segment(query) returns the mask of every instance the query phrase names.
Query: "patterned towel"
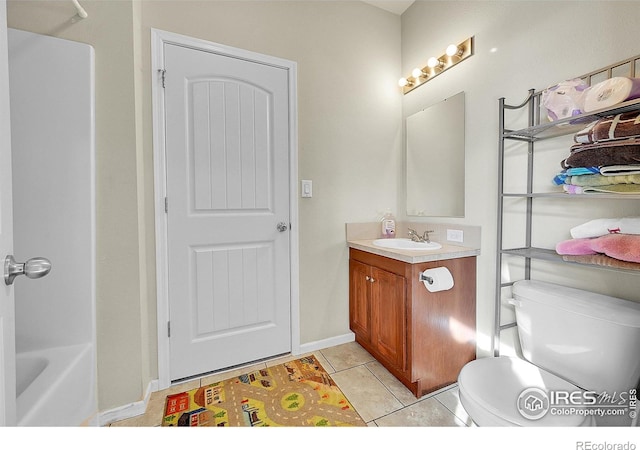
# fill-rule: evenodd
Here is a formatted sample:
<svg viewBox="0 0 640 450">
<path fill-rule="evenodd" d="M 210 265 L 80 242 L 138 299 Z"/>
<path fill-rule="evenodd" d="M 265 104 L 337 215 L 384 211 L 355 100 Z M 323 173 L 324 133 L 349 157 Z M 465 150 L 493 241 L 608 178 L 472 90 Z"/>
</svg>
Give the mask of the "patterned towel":
<svg viewBox="0 0 640 450">
<path fill-rule="evenodd" d="M 631 112 L 603 118 L 596 121 L 574 135 L 574 142 L 586 144 L 613 140 L 636 137 L 640 137 L 640 113 L 636 112 Z"/>
<path fill-rule="evenodd" d="M 563 190 L 569 194 L 592 194 L 603 193 L 626 194 L 631 195 L 640 194 L 640 185 L 634 184 L 623 184 L 599 186 L 580 186 L 569 184 L 563 184 Z"/>
<path fill-rule="evenodd" d="M 571 147 L 570 156 L 561 162 L 562 168 L 602 166 L 619 165 L 640 165 L 640 138 L 618 140 L 603 143 L 587 144 L 577 144 Z"/>
<path fill-rule="evenodd" d="M 593 174 L 589 175 L 585 175 L 571 176 L 567 177 L 565 183 L 580 186 L 590 186 L 594 187 L 599 186 L 603 186 L 619 184 L 640 184 L 640 175 L 633 174 L 631 175 L 619 175 L 605 176 L 598 174 Z"/>
<path fill-rule="evenodd" d="M 631 175 L 632 174 L 640 174 L 640 165 L 612 165 L 610 166 L 603 166 L 598 169 L 600 173 L 605 176 L 613 176 L 627 174 Z"/>
<path fill-rule="evenodd" d="M 583 264 L 589 264 L 615 268 L 619 269 L 636 270 L 640 271 L 640 263 L 629 262 L 618 260 L 602 254 L 597 254 L 595 255 L 566 255 L 562 257 L 564 261 L 573 262 Z"/>
<path fill-rule="evenodd" d="M 563 170 L 554 177 L 552 181 L 556 185 L 569 184 L 569 179 L 573 176 L 579 175 L 596 174 L 600 174 L 600 169 L 597 167 L 582 167 L 578 168 L 571 168 Z"/>
<path fill-rule="evenodd" d="M 588 255 L 603 254 L 616 259 L 629 262 L 640 263 L 640 235 L 614 234 L 609 234 L 607 235 L 595 238 L 572 239 L 559 242 L 556 246 L 556 252 L 560 255 Z"/>
</svg>

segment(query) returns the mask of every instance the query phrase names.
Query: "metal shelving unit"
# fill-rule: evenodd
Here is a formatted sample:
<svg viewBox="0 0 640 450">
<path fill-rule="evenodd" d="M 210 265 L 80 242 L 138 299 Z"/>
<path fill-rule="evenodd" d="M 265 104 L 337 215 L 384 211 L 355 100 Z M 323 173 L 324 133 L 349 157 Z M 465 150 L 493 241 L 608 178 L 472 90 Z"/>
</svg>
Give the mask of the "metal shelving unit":
<svg viewBox="0 0 640 450">
<path fill-rule="evenodd" d="M 594 194 L 572 195 L 560 192 L 533 192 L 533 168 L 535 143 L 542 140 L 573 134 L 582 129 L 588 124 L 602 117 L 640 110 L 640 99 L 620 103 L 612 108 L 604 109 L 552 122 L 542 120 L 540 104 L 542 92 L 531 89 L 525 101 L 517 105 L 510 105 L 505 102 L 505 98 L 499 98 L 499 138 L 497 247 L 496 262 L 496 280 L 493 352 L 495 356 L 499 356 L 500 334 L 503 330 L 514 327 L 515 323 L 501 325 L 501 314 L 502 288 L 511 286 L 513 282 L 503 282 L 502 277 L 503 255 L 512 255 L 524 258 L 524 279 L 530 279 L 532 260 L 550 261 L 562 264 L 578 264 L 584 268 L 585 264 L 566 261 L 554 250 L 532 247 L 532 222 L 534 198 L 554 198 L 571 201 L 597 199 L 640 200 L 640 195 Z M 505 143 L 508 139 L 527 143 L 527 173 L 526 192 L 512 193 L 504 193 L 504 169 Z M 503 248 L 504 202 L 505 198 L 523 198 L 525 202 L 525 245 L 520 248 Z M 633 57 L 581 76 L 589 85 L 616 76 L 636 77 L 636 72 L 640 73 L 640 54 Z M 526 108 L 528 115 L 528 127 L 521 129 L 513 130 L 505 127 L 505 112 L 511 110 L 523 110 Z M 638 273 L 637 271 L 618 269 L 593 264 L 593 268 Z"/>
</svg>

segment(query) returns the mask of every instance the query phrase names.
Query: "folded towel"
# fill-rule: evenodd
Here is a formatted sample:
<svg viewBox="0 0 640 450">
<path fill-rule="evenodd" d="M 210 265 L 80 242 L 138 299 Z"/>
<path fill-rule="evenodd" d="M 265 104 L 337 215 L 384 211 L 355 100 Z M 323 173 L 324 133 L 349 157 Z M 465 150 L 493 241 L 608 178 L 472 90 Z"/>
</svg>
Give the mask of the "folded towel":
<svg viewBox="0 0 640 450">
<path fill-rule="evenodd" d="M 640 174 L 640 165 L 611 165 L 609 166 L 601 166 L 599 169 L 600 174 L 607 176 L 611 176 L 627 174 Z"/>
<path fill-rule="evenodd" d="M 598 123 L 598 121 L 594 121 L 582 130 L 578 131 L 574 136 L 574 142 L 581 144 L 587 144 L 596 142 L 593 136 L 593 129 Z"/>
<path fill-rule="evenodd" d="M 580 186 L 590 186 L 594 187 L 599 186 L 603 186 L 619 184 L 640 184 L 640 175 L 619 175 L 605 176 L 598 174 L 593 174 L 587 175 L 570 176 L 565 179 L 565 183 Z"/>
<path fill-rule="evenodd" d="M 584 194 L 584 189 L 582 188 L 584 187 L 567 184 L 562 185 L 564 192 L 568 193 L 569 194 Z"/>
<path fill-rule="evenodd" d="M 597 265 L 619 269 L 638 270 L 640 271 L 640 263 L 636 263 L 623 261 L 601 254 L 595 255 L 565 255 L 562 257 L 564 261 L 573 262 L 583 264 L 588 264 Z"/>
<path fill-rule="evenodd" d="M 573 239 L 598 237 L 614 233 L 618 233 L 640 235 L 640 217 L 627 217 L 623 218 L 605 218 L 595 219 L 574 227 L 569 231 Z"/>
<path fill-rule="evenodd" d="M 555 185 L 559 185 L 567 184 L 567 180 L 571 177 L 567 175 L 565 171 L 563 171 L 555 176 L 552 181 Z"/>
<path fill-rule="evenodd" d="M 570 153 L 572 154 L 579 153 L 583 151 L 594 150 L 605 150 L 610 149 L 619 150 L 623 150 L 640 146 L 640 138 L 636 137 L 612 141 L 597 142 L 588 144 L 575 144 L 570 147 Z M 580 167 L 599 166 L 597 165 L 586 165 Z"/>
<path fill-rule="evenodd" d="M 630 112 L 602 118 L 594 122 L 574 135 L 574 141 L 577 143 L 593 143 L 635 137 L 640 136 L 640 113 L 636 112 Z"/>
<path fill-rule="evenodd" d="M 591 255 L 601 253 L 616 259 L 623 261 L 640 263 L 640 235 L 616 234 L 610 234 L 594 238 L 573 239 L 560 242 L 556 245 L 556 252 L 561 255 Z"/>
<path fill-rule="evenodd" d="M 592 255 L 600 253 L 591 248 L 591 241 L 598 238 L 585 238 L 583 239 L 572 239 L 559 242 L 556 246 L 556 252 L 561 255 Z"/>
<path fill-rule="evenodd" d="M 560 163 L 563 168 L 603 166 L 620 165 L 640 165 L 640 139 L 634 138 L 602 143 L 588 144 L 578 144 L 571 147 L 570 152 L 570 156 Z"/>
<path fill-rule="evenodd" d="M 612 77 L 593 86 L 585 92 L 584 101 L 584 111 L 588 112 L 611 107 L 622 102 L 640 97 L 640 78 L 616 77 Z"/>
<path fill-rule="evenodd" d="M 600 173 L 600 168 L 598 167 L 575 167 L 577 168 L 572 168 L 566 169 L 566 174 L 570 176 L 582 175 L 591 174 L 595 174 Z"/>
<path fill-rule="evenodd" d="M 604 185 L 606 186 L 580 186 L 569 184 L 563 184 L 563 190 L 569 194 L 589 194 L 608 193 L 628 195 L 635 195 L 640 194 L 640 185 L 632 184 Z"/>
<path fill-rule="evenodd" d="M 557 185 L 568 184 L 567 179 L 572 176 L 594 174 L 599 174 L 601 170 L 597 167 L 579 167 L 577 168 L 571 168 L 565 169 L 556 175 L 552 181 Z M 624 166 L 614 166 L 617 167 L 626 167 Z"/>
<path fill-rule="evenodd" d="M 584 194 L 597 193 L 607 193 L 629 195 L 635 195 L 640 194 L 640 185 L 632 184 L 615 184 L 617 185 L 594 186 L 583 186 L 582 188 Z"/>
</svg>

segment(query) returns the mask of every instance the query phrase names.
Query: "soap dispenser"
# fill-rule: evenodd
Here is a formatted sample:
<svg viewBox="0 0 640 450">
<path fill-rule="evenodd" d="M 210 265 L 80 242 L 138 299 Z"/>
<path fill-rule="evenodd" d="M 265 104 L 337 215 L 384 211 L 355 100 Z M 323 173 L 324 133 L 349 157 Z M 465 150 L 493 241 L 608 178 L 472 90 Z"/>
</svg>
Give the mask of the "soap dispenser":
<svg viewBox="0 0 640 450">
<path fill-rule="evenodd" d="M 381 221 L 382 227 L 382 236 L 385 238 L 391 238 L 395 237 L 395 232 L 396 224 L 394 215 L 388 210 L 384 215 Z"/>
</svg>

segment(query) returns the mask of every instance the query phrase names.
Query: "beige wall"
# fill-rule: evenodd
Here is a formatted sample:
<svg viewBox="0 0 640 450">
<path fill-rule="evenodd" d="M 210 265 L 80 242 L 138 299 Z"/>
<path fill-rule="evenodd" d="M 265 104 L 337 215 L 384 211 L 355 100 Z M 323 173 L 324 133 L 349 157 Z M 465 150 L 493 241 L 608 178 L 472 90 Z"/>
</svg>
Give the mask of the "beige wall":
<svg viewBox="0 0 640 450">
<path fill-rule="evenodd" d="M 461 91 L 466 92 L 466 217 L 445 221 L 482 226 L 482 254 L 478 259 L 478 353 L 488 354 L 492 334 L 494 305 L 497 191 L 498 99 L 505 96 L 507 103 L 520 104 L 531 87 L 539 90 L 565 79 L 581 75 L 640 53 L 640 44 L 637 39 L 640 8 L 637 2 L 572 1 L 552 2 L 522 1 L 478 2 L 417 1 L 402 17 L 402 72 L 408 76 L 413 67 L 426 65 L 427 57 L 441 55 L 448 44 L 460 42 L 470 36 L 475 36 L 475 54 L 469 59 L 403 97 L 403 118 Z M 537 201 L 534 206 L 540 220 L 534 221 L 534 245 L 553 248 L 557 242 L 570 238 L 569 228 L 592 218 L 639 214 L 638 202 L 579 201 L 571 203 Z M 534 266 L 534 275 L 555 282 L 640 301 L 636 275 L 620 274 L 602 270 L 584 269 L 537 262 Z M 552 191 L 551 179 L 559 169 L 559 161 L 568 154 L 569 141 L 563 140 L 541 144 L 536 155 L 537 186 Z M 526 155 L 526 150 L 515 151 L 515 146 L 509 143 L 505 185 L 512 191 L 523 177 L 514 170 L 526 162 L 513 155 Z M 512 226 L 505 228 L 507 242 L 524 244 Z M 513 279 L 518 277 L 516 260 L 511 266 Z M 506 206 L 511 225 L 517 219 Z"/>
<path fill-rule="evenodd" d="M 105 1 L 83 0 L 89 18 L 72 24 L 69 19 L 76 13 L 70 1 L 9 1 L 9 26 L 91 44 L 96 52 L 97 203 L 99 408 L 103 411 L 141 400 L 149 381 L 157 377 L 154 214 L 150 68 L 150 27 L 157 28 L 295 61 L 298 65 L 299 177 L 314 180 L 314 198 L 300 200 L 300 282 L 301 344 L 309 343 L 348 333 L 348 267 L 344 233 L 345 222 L 374 220 L 380 210 L 396 209 L 401 153 L 401 98 L 396 85 L 400 63 L 400 17 L 359 2 L 276 2 Z"/>
</svg>

